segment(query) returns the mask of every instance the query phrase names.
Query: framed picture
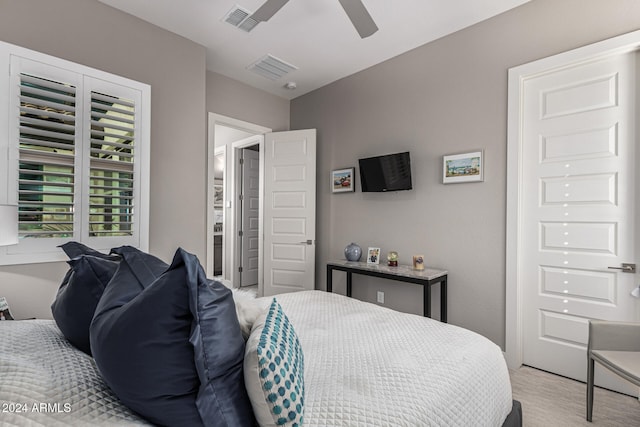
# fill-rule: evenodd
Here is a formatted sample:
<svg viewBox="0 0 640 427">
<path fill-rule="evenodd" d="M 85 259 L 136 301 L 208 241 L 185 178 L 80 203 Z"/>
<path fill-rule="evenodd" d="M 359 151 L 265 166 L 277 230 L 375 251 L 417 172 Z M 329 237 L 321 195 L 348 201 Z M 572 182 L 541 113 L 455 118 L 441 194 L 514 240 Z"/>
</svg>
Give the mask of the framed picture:
<svg viewBox="0 0 640 427">
<path fill-rule="evenodd" d="M 223 203 L 223 185 L 221 184 L 214 184 L 214 198 L 213 200 L 214 206 L 218 207 L 222 207 Z"/>
<path fill-rule="evenodd" d="M 476 151 L 462 154 L 450 155 L 443 156 L 443 184 L 484 181 L 483 167 L 484 169 L 483 151 Z"/>
<path fill-rule="evenodd" d="M 354 192 L 355 188 L 354 176 L 355 168 L 352 167 L 343 169 L 333 170 L 331 174 L 331 183 L 332 193 L 347 192 Z"/>
<path fill-rule="evenodd" d="M 374 247 L 369 247 L 368 250 L 367 259 L 367 263 L 370 264 L 379 264 L 380 258 L 380 248 Z"/>
</svg>

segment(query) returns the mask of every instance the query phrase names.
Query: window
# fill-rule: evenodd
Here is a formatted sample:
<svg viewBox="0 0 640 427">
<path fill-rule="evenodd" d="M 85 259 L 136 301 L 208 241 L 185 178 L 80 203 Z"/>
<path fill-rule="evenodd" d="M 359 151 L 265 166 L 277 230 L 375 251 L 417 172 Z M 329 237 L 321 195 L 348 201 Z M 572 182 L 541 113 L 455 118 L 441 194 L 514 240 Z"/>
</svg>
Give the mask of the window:
<svg viewBox="0 0 640 427">
<path fill-rule="evenodd" d="M 116 246 L 129 245 L 148 250 L 149 134 L 150 86 L 0 42 L 0 65 L 10 70 L 9 78 L 3 77 L 0 83 L 0 130 L 7 133 L 0 138 L 0 157 L 0 170 L 8 172 L 0 177 L 0 203 L 18 204 L 20 244 L 0 249 L 0 264 L 11 264 L 54 261 L 65 259 L 58 245 L 71 240 L 79 241 L 102 251 Z"/>
</svg>

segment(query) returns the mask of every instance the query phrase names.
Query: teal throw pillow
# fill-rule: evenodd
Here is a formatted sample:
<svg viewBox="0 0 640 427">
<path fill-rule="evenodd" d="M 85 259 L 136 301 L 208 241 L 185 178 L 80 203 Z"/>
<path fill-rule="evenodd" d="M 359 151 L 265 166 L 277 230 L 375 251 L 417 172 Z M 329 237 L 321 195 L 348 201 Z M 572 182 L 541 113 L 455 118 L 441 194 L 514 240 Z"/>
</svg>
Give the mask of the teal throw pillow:
<svg viewBox="0 0 640 427">
<path fill-rule="evenodd" d="M 302 348 L 295 330 L 278 302 L 275 298 L 266 313 L 255 324 L 248 342 L 245 357 L 245 379 L 256 417 L 261 425 L 299 427 L 303 425 L 304 403 L 304 357 Z"/>
</svg>

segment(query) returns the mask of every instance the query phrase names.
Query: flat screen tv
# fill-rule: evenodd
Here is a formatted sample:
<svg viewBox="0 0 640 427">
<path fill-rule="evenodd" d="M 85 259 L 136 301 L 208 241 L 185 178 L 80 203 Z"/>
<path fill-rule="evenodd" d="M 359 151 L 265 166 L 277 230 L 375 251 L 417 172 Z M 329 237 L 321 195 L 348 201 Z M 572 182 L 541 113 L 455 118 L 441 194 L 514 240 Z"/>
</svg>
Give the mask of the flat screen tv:
<svg viewBox="0 0 640 427">
<path fill-rule="evenodd" d="M 389 191 L 412 190 L 412 185 L 410 159 L 410 152 L 402 152 L 393 154 L 359 159 L 359 166 L 361 187 L 363 192 L 384 192 Z"/>
</svg>

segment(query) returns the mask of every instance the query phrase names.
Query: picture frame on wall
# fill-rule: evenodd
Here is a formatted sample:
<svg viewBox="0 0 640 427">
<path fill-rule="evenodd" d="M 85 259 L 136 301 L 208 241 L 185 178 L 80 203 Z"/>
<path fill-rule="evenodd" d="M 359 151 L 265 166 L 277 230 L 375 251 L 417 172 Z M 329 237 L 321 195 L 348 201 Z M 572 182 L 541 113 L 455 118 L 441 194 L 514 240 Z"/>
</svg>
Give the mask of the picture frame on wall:
<svg viewBox="0 0 640 427">
<path fill-rule="evenodd" d="M 480 182 L 484 181 L 484 167 L 483 150 L 460 154 L 448 155 L 443 155 L 443 184 L 474 182 Z"/>
<path fill-rule="evenodd" d="M 331 183 L 332 193 L 351 192 L 355 192 L 355 167 L 350 168 L 336 169 L 331 172 Z"/>
<path fill-rule="evenodd" d="M 378 247 L 370 247 L 368 248 L 367 257 L 367 264 L 379 264 L 380 260 L 380 248 Z"/>
<path fill-rule="evenodd" d="M 223 190 L 223 185 L 221 184 L 214 184 L 214 195 L 213 202 L 215 207 L 222 207 L 224 199 L 223 196 L 224 195 Z"/>
</svg>

